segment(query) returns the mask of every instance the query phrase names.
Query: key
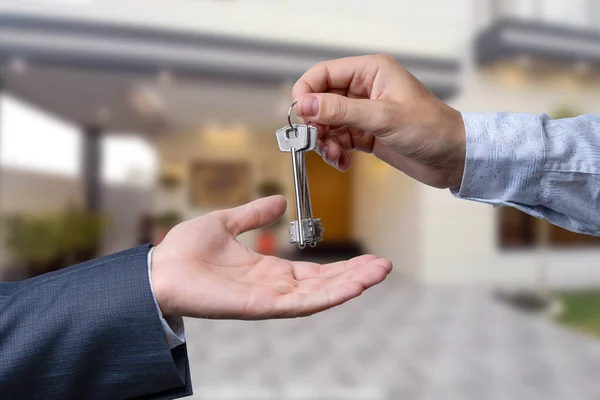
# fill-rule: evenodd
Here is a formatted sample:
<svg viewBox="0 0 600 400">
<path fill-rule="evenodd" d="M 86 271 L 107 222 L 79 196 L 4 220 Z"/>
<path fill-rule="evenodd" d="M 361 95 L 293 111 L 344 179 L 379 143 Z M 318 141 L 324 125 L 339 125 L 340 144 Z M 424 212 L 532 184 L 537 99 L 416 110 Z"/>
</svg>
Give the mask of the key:
<svg viewBox="0 0 600 400">
<path fill-rule="evenodd" d="M 321 219 L 302 219 L 302 232 L 304 240 L 312 247 L 316 246 L 317 242 L 322 241 L 323 230 Z M 299 233 L 298 226 L 298 221 L 292 221 L 289 233 L 290 243 L 300 243 Z"/>
<path fill-rule="evenodd" d="M 306 243 L 314 248 L 320 240 L 322 242 L 323 230 L 321 219 L 313 219 L 311 202 L 305 163 L 305 152 L 315 150 L 318 138 L 318 132 L 315 127 L 302 124 L 290 124 L 276 131 L 276 136 L 280 151 L 291 153 L 294 182 L 296 205 L 297 220 L 291 222 L 289 236 L 291 244 L 298 244 L 301 249 L 305 248 Z"/>
<path fill-rule="evenodd" d="M 276 131 L 276 135 L 280 151 L 285 152 L 290 152 L 293 147 L 298 151 L 312 151 L 316 148 L 318 133 L 317 129 L 314 127 L 301 124 L 293 124 L 293 129 L 289 126 L 283 127 Z"/>
</svg>

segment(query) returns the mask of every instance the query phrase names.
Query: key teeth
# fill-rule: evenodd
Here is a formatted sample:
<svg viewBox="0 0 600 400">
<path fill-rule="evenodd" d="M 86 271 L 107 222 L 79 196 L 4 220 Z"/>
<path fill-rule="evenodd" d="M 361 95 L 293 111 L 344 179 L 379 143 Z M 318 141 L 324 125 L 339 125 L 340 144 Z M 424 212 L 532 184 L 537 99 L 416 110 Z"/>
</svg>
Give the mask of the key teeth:
<svg viewBox="0 0 600 400">
<path fill-rule="evenodd" d="M 322 225 L 321 219 L 306 219 L 302 221 L 304 237 L 304 242 L 312 247 L 316 247 L 317 243 L 323 241 L 323 235 L 324 229 Z M 291 221 L 289 235 L 291 244 L 299 244 L 298 232 L 297 231 L 297 221 Z M 299 245 L 302 250 L 306 246 Z"/>
</svg>

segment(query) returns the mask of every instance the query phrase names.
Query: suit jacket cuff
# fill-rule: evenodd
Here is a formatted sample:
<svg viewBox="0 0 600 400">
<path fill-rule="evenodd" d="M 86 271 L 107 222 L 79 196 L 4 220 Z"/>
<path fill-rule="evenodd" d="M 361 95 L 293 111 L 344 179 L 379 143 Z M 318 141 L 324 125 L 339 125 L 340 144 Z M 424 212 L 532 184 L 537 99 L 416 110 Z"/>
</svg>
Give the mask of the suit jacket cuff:
<svg viewBox="0 0 600 400">
<path fill-rule="evenodd" d="M 93 399 L 98 398 L 155 399 L 173 399 L 190 395 L 192 391 L 186 344 L 170 349 L 161 324 L 148 279 L 147 257 L 150 246 L 144 245 L 22 281 L 0 285 L 0 398 L 35 398 L 62 398 Z"/>
</svg>

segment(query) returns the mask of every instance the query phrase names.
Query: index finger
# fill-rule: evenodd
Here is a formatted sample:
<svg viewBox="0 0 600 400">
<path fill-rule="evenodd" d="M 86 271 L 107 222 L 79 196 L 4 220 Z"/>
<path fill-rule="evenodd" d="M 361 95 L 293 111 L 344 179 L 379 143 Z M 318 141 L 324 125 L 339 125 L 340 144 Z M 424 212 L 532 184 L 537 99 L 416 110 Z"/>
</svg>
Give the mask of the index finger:
<svg viewBox="0 0 600 400">
<path fill-rule="evenodd" d="M 373 79 L 377 71 L 373 71 L 373 77 L 369 78 L 367 56 L 358 56 L 356 57 L 349 57 L 326 61 L 317 64 L 304 73 L 293 86 L 292 93 L 292 97 L 294 101 L 310 93 L 323 93 L 330 90 L 341 89 L 349 89 L 356 95 L 365 97 L 369 97 Z"/>
</svg>

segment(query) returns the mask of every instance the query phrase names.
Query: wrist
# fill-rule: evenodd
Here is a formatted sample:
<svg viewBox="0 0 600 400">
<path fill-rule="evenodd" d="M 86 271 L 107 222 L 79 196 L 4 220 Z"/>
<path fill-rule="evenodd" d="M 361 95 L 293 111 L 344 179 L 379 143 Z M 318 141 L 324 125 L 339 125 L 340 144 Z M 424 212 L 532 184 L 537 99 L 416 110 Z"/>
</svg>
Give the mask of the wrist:
<svg viewBox="0 0 600 400">
<path fill-rule="evenodd" d="M 449 176 L 448 187 L 451 189 L 459 189 L 462 184 L 466 160 L 466 133 L 465 124 L 462 115 L 459 111 L 452 109 L 452 139 L 454 151 L 454 156 L 450 163 L 451 167 Z"/>
<path fill-rule="evenodd" d="M 157 303 L 164 317 L 169 317 L 174 316 L 171 306 L 171 292 L 165 272 L 163 257 L 164 250 L 158 245 L 153 248 L 150 269 L 152 286 Z"/>
<path fill-rule="evenodd" d="M 434 120 L 435 121 L 428 130 L 430 135 L 433 133 L 432 139 L 439 144 L 435 152 L 433 152 L 431 165 L 436 167 L 437 179 L 435 182 L 435 187 L 442 188 L 457 189 L 461 186 L 464 173 L 466 157 L 466 136 L 465 123 L 461 113 L 451 107 L 444 104 L 438 112 L 439 117 Z"/>
</svg>

